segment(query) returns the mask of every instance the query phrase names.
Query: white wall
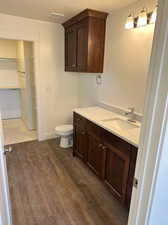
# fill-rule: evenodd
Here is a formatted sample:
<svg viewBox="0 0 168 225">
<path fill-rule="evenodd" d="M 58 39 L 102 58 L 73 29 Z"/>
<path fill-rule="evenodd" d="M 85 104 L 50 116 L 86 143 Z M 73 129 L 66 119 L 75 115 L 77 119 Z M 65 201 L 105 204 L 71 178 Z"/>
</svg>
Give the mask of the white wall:
<svg viewBox="0 0 168 225">
<path fill-rule="evenodd" d="M 11 15 L 0 14 L 0 37 L 4 38 L 5 37 L 11 39 L 11 38 L 24 40 L 31 41 L 35 40 L 35 64 L 36 76 L 37 98 L 38 124 L 40 139 L 44 139 L 53 136 L 55 126 L 64 123 L 70 122 L 72 117 L 72 109 L 77 107 L 78 103 L 77 92 L 77 74 L 65 73 L 64 70 L 64 30 L 62 26 L 57 24 L 39 21 L 19 17 L 9 16 Z"/>
<path fill-rule="evenodd" d="M 85 74 L 81 73 L 83 74 L 79 74 L 78 85 L 78 89 L 79 107 L 86 107 L 96 105 L 98 100 L 98 87 L 96 83 L 96 76 L 94 75 L 89 75 Z"/>
<path fill-rule="evenodd" d="M 93 75 L 87 76 L 81 74 L 79 81 L 79 101 L 81 106 L 85 106 L 93 104 L 97 101 L 101 101 L 124 108 L 131 106 L 135 106 L 137 112 L 142 113 L 143 109 L 144 95 L 149 62 L 153 37 L 154 25 L 150 25 L 145 27 L 132 30 L 125 30 L 124 27 L 127 17 L 131 12 L 135 13 L 136 12 L 138 13 L 145 5 L 149 10 L 155 8 L 155 0 L 141 0 L 134 4 L 128 7 L 114 12 L 108 16 L 106 33 L 105 54 L 104 70 L 102 84 L 101 86 L 96 86 L 95 80 L 95 76 L 91 77 Z"/>
</svg>

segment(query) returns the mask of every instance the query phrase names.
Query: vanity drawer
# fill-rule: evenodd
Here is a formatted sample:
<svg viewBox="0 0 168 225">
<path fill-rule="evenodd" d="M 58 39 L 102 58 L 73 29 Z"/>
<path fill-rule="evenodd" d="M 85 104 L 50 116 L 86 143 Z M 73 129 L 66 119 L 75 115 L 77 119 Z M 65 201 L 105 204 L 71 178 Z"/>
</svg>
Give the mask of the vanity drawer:
<svg viewBox="0 0 168 225">
<path fill-rule="evenodd" d="M 102 134 L 104 142 L 107 143 L 111 144 L 116 148 L 122 152 L 130 154 L 131 148 L 132 146 L 128 143 L 122 139 L 105 130 L 103 128 L 103 132 Z"/>
<path fill-rule="evenodd" d="M 102 128 L 98 126 L 92 122 L 91 121 L 87 121 L 87 132 L 90 133 L 91 133 L 97 136 L 101 137 L 102 132 Z"/>
<path fill-rule="evenodd" d="M 79 128 L 79 129 L 84 130 L 86 126 L 86 119 L 78 114 L 76 113 L 74 113 L 74 118 L 73 116 L 74 120 L 74 125 Z"/>
</svg>

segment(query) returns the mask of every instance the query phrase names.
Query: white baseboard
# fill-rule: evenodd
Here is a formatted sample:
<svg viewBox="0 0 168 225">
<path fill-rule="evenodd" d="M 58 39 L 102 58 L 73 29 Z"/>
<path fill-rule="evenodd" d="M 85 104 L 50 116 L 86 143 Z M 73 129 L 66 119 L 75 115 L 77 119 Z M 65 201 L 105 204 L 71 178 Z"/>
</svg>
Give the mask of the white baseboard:
<svg viewBox="0 0 168 225">
<path fill-rule="evenodd" d="M 53 132 L 48 133 L 50 132 L 46 133 L 45 133 L 41 135 L 39 135 L 39 141 L 43 141 L 51 139 L 59 138 L 59 136 L 58 136 Z"/>
</svg>

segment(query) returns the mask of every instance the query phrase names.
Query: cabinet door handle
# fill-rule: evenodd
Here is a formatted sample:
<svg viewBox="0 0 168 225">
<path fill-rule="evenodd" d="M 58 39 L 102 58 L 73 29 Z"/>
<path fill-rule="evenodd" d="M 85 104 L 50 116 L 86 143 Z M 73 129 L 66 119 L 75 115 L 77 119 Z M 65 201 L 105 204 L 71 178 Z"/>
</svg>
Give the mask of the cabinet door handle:
<svg viewBox="0 0 168 225">
<path fill-rule="evenodd" d="M 11 153 L 13 150 L 11 146 L 5 149 L 4 150 L 4 154 L 9 153 Z"/>
<path fill-rule="evenodd" d="M 106 150 L 106 146 L 102 146 L 102 149 L 105 150 Z"/>
</svg>

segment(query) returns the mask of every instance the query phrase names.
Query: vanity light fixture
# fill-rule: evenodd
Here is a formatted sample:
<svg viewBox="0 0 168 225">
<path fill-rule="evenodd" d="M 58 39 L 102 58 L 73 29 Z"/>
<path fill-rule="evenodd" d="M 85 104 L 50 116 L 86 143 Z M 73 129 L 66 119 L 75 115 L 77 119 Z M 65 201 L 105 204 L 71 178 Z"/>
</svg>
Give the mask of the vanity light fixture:
<svg viewBox="0 0 168 225">
<path fill-rule="evenodd" d="M 150 24 L 154 24 L 156 21 L 157 17 L 157 13 L 158 5 L 157 5 L 151 15 L 149 22 Z"/>
<path fill-rule="evenodd" d="M 128 30 L 135 28 L 139 28 L 145 26 L 149 24 L 155 24 L 157 16 L 157 14 L 158 4 L 152 12 L 147 12 L 147 9 L 145 8 L 143 8 L 138 16 L 134 17 L 133 17 L 131 13 L 127 18 L 127 20 L 125 24 L 125 29 L 129 29 Z"/>
<path fill-rule="evenodd" d="M 127 18 L 126 24 L 125 25 L 125 29 L 133 29 L 134 27 L 134 18 L 131 13 Z"/>
<path fill-rule="evenodd" d="M 145 8 L 143 9 L 142 9 L 138 17 L 137 23 L 137 27 L 139 27 L 146 26 L 148 22 L 147 10 Z"/>
</svg>

